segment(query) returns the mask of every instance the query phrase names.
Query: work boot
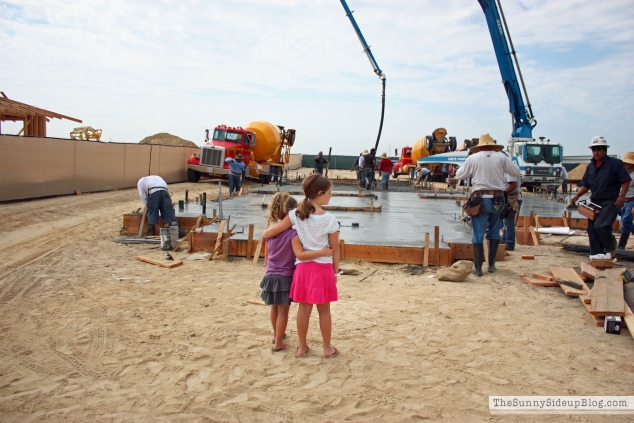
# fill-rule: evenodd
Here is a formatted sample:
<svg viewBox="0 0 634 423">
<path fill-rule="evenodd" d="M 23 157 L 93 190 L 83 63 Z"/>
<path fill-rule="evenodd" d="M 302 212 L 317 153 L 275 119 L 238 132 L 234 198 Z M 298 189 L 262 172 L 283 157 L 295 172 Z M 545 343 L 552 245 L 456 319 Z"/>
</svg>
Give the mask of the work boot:
<svg viewBox="0 0 634 423">
<path fill-rule="evenodd" d="M 484 243 L 472 243 L 473 251 L 473 260 L 474 264 L 472 270 L 472 274 L 479 277 L 483 276 L 482 267 L 484 260 Z"/>
<path fill-rule="evenodd" d="M 156 226 L 152 224 L 148 224 L 148 230 L 146 235 L 149 236 L 155 236 L 156 234 L 155 227 Z"/>
<path fill-rule="evenodd" d="M 495 262 L 498 249 L 500 242 L 500 240 L 488 240 L 489 247 L 488 258 L 488 272 L 493 274 L 496 270 Z"/>
<path fill-rule="evenodd" d="M 179 239 L 181 239 L 185 237 L 189 232 L 188 230 L 184 230 L 179 224 L 178 229 L 178 235 Z"/>
<path fill-rule="evenodd" d="M 625 250 L 626 248 L 627 243 L 629 239 L 630 234 L 628 233 L 621 233 L 618 244 L 617 248 L 620 249 Z"/>
</svg>

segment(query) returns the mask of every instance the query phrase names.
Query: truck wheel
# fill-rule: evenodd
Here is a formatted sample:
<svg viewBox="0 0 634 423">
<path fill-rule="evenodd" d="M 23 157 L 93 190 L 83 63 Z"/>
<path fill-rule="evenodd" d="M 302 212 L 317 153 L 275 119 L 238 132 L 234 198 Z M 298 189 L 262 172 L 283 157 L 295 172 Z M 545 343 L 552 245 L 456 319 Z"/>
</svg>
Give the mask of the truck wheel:
<svg viewBox="0 0 634 423">
<path fill-rule="evenodd" d="M 428 153 L 432 153 L 431 152 L 433 148 L 433 141 L 431 137 L 429 136 L 427 136 L 425 145 L 428 152 Z"/>
<path fill-rule="evenodd" d="M 259 177 L 260 179 L 261 184 L 265 184 L 268 185 L 270 180 L 270 176 L 265 174 L 263 174 Z"/>
<path fill-rule="evenodd" d="M 392 173 L 392 178 L 394 179 L 398 179 L 398 175 L 399 176 L 395 171 Z"/>
<path fill-rule="evenodd" d="M 415 180 L 416 176 L 416 169 L 412 167 L 410 167 L 409 170 L 409 179 L 411 180 Z"/>
<path fill-rule="evenodd" d="M 450 137 L 450 151 L 456 151 L 457 145 L 457 141 L 455 137 Z"/>
<path fill-rule="evenodd" d="M 200 172 L 197 171 L 192 169 L 188 169 L 187 173 L 188 181 L 193 183 L 197 183 L 200 179 L 201 175 Z"/>
</svg>

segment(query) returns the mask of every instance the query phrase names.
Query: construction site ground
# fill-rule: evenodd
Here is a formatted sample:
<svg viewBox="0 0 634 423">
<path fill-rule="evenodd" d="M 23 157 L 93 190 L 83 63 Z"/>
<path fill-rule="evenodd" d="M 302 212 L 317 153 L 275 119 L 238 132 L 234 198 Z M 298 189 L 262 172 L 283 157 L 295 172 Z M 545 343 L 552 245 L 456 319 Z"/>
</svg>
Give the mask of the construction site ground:
<svg viewBox="0 0 634 423">
<path fill-rule="evenodd" d="M 478 279 L 470 275 L 464 283 L 441 282 L 432 277 L 437 269 L 344 261 L 341 267 L 359 269 L 359 276 L 338 276 L 339 301 L 332 304 L 333 343 L 341 352 L 335 359 L 323 359 L 317 313 L 313 312 L 308 338 L 310 350 L 307 358 L 297 358 L 296 305 L 292 305 L 284 352 L 272 353 L 269 308 L 246 303 L 258 299 L 265 266 L 244 259 L 188 261 L 172 270 L 137 261 L 137 255 L 165 262 L 165 253 L 148 244 L 124 245 L 115 243 L 122 225 L 122 215 L 141 207 L 136 188 L 123 190 L 0 204 L 0 422 L 121 422 L 125 421 L 258 422 L 418 421 L 425 419 L 453 422 L 494 421 L 535 422 L 534 415 L 491 415 L 488 408 L 489 395 L 628 395 L 632 390 L 634 367 L 631 359 L 634 341 L 626 329 L 617 337 L 596 326 L 578 299 L 566 296 L 561 289 L 530 286 L 519 275 L 556 267 L 578 267 L 587 257 L 562 251 L 558 236 L 543 236 L 540 247 L 519 246 L 498 264 L 498 271 Z M 217 198 L 217 182 L 170 184 L 174 199 L 206 191 L 210 202 Z M 543 415 L 539 421 L 605 421 L 606 415 Z M 587 244 L 586 236 L 573 236 L 565 242 Z M 609 421 L 630 421 L 630 416 L 614 414 Z M 177 261 L 188 257 L 186 249 L 173 254 Z M 521 260 L 525 254 L 535 255 L 535 260 Z"/>
</svg>

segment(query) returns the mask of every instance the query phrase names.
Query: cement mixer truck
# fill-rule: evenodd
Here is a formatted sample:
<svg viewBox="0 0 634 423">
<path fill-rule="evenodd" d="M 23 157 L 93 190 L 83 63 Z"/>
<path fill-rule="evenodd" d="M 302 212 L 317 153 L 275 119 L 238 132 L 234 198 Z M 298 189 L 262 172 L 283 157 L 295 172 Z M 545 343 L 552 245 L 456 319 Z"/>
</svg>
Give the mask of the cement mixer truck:
<svg viewBox="0 0 634 423">
<path fill-rule="evenodd" d="M 397 179 L 399 175 L 408 174 L 410 179 L 414 179 L 417 168 L 418 159 L 437 154 L 455 151 L 457 146 L 457 142 L 456 137 L 446 137 L 447 131 L 443 128 L 437 128 L 432 134 L 420 139 L 412 146 L 407 146 L 402 148 L 400 158 L 393 168 L 393 178 Z M 398 150 L 394 153 L 398 154 Z"/>
<path fill-rule="evenodd" d="M 244 127 L 231 127 L 224 125 L 220 125 L 214 128 L 213 132 L 207 129 L 205 143 L 201 148 L 200 152 L 192 155 L 188 161 L 188 181 L 193 182 L 198 182 L 202 176 L 210 177 L 215 176 L 225 176 L 229 174 L 229 166 L 224 160 L 228 157 L 235 157 L 239 154 L 243 156 L 243 161 L 246 166 L 245 173 L 246 177 L 260 178 L 262 183 L 268 183 L 282 176 L 285 165 L 289 163 L 291 147 L 294 145 L 296 132 L 294 129 L 286 129 L 282 126 L 277 126 L 265 121 L 254 121 Z"/>
</svg>

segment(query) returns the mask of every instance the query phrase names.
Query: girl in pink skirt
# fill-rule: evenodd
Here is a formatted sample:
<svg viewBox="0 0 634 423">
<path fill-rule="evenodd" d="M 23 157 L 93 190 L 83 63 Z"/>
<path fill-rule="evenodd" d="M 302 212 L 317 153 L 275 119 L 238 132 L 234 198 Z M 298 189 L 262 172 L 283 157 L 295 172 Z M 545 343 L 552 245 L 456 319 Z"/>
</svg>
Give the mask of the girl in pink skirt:
<svg viewBox="0 0 634 423">
<path fill-rule="evenodd" d="M 270 317 L 273 329 L 273 352 L 280 352 L 285 350 L 287 346 L 283 340 L 288 320 L 288 314 L 291 302 L 289 297 L 295 266 L 296 257 L 304 260 L 308 260 L 323 256 L 332 256 L 332 251 L 327 247 L 317 251 L 304 251 L 300 244 L 298 251 L 294 251 L 292 240 L 298 236 L 295 229 L 290 228 L 268 239 L 268 253 L 265 275 L 259 286 L 262 290 L 261 297 L 265 304 L 271 306 Z M 269 216 L 268 225 L 270 226 L 282 220 L 288 215 L 289 210 L 297 208 L 297 201 L 286 192 L 281 192 L 274 195 L 269 205 Z"/>
<path fill-rule="evenodd" d="M 331 323 L 330 302 L 338 300 L 336 281 L 339 264 L 339 250 L 338 233 L 339 225 L 333 215 L 323 210 L 322 206 L 327 205 L 332 195 L 332 184 L 329 179 L 315 173 L 303 181 L 302 186 L 305 196 L 296 210 L 291 210 L 285 218 L 262 233 L 262 238 L 271 238 L 293 226 L 299 235 L 292 240 L 293 249 L 296 253 L 304 251 L 318 251 L 328 246 L 332 249 L 332 256 L 323 256 L 308 260 L 302 260 L 298 258 L 289 296 L 294 301 L 299 303 L 297 322 L 299 344 L 296 357 L 306 357 L 309 349 L 306 341 L 310 316 L 314 305 L 317 306 L 323 341 L 324 358 L 334 358 L 340 351 L 331 345 Z"/>
</svg>

